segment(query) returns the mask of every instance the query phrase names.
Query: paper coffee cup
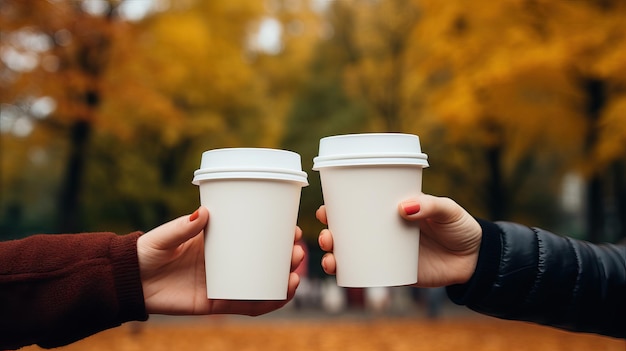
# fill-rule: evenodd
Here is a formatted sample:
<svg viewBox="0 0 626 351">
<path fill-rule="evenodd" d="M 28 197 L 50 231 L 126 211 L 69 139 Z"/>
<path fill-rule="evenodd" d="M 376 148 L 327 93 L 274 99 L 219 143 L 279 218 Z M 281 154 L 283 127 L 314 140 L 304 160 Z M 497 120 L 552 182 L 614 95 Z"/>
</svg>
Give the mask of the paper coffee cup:
<svg viewBox="0 0 626 351">
<path fill-rule="evenodd" d="M 319 171 L 329 227 L 334 239 L 334 253 L 337 265 L 336 277 L 338 286 L 355 287 L 399 286 L 417 283 L 418 278 L 419 228 L 416 223 L 404 220 L 398 213 L 398 203 L 421 193 L 422 169 L 428 167 L 427 156 L 421 152 L 419 136 L 395 133 L 372 133 L 332 136 L 321 139 L 318 156 L 314 158 L 314 170 Z"/>
<path fill-rule="evenodd" d="M 199 186 L 201 204 L 209 210 L 209 221 L 205 231 L 205 257 L 207 297 L 213 299 L 256 300 L 286 300 L 296 224 L 302 187 L 308 185 L 306 173 L 301 170 L 301 161 L 298 153 L 282 150 L 255 148 L 229 148 L 211 150 L 203 153 L 200 168 L 195 171 L 192 183 Z"/>
</svg>

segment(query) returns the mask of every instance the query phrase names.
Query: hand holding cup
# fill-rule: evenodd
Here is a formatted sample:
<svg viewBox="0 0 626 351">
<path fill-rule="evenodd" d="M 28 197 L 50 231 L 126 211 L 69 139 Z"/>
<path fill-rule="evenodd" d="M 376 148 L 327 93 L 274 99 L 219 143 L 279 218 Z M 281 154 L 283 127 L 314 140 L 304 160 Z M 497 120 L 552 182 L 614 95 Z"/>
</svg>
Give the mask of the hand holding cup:
<svg viewBox="0 0 626 351">
<path fill-rule="evenodd" d="M 206 208 L 200 207 L 197 211 L 190 215 L 177 218 L 146 233 L 138 239 L 137 246 L 139 265 L 147 314 L 187 315 L 226 314 L 259 315 L 273 311 L 283 306 L 293 298 L 300 279 L 294 272 L 303 260 L 304 252 L 300 246 L 292 243 L 290 273 L 288 279 L 288 286 L 285 291 L 287 300 L 249 301 L 218 299 L 207 299 L 205 280 L 204 247 L 203 230 L 211 218 Z M 302 231 L 296 227 L 294 234 L 294 242 L 302 238 Z"/>
<path fill-rule="evenodd" d="M 397 215 L 408 221 L 418 223 L 421 229 L 418 268 L 419 281 L 414 286 L 423 287 L 438 287 L 466 283 L 471 277 L 476 267 L 482 234 L 481 227 L 473 217 L 452 199 L 421 194 L 401 202 L 398 206 Z M 329 229 L 324 229 L 319 233 L 318 241 L 321 249 L 327 252 L 322 259 L 322 266 L 327 274 L 335 274 L 337 270 L 337 261 L 333 253 L 334 247 L 333 235 Z M 325 206 L 321 206 L 316 212 L 316 216 L 322 223 L 327 224 L 327 214 Z"/>
</svg>

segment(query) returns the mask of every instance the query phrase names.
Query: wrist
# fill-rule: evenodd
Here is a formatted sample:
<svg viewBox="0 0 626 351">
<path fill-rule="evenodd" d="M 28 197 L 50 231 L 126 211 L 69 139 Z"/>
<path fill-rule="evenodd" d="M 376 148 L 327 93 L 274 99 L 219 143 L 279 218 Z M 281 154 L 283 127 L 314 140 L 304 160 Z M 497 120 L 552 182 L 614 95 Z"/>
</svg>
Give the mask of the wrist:
<svg viewBox="0 0 626 351">
<path fill-rule="evenodd" d="M 496 224 L 484 220 L 476 219 L 482 231 L 479 250 L 474 253 L 475 259 L 472 260 L 474 266 L 468 265 L 469 277 L 465 283 L 454 285 L 448 287 L 448 293 L 452 301 L 458 304 L 463 305 L 475 303 L 484 297 L 495 281 L 500 264 L 501 238 L 500 230 Z"/>
</svg>

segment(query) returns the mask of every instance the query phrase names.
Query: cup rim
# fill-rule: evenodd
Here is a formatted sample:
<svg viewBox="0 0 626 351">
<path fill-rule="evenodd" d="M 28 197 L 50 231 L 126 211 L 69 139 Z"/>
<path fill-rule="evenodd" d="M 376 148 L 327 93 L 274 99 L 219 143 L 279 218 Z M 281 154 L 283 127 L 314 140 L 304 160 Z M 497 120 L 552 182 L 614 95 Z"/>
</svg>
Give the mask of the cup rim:
<svg viewBox="0 0 626 351">
<path fill-rule="evenodd" d="M 366 133 L 361 133 L 339 134 L 326 136 L 321 139 L 344 138 L 356 138 L 375 137 L 379 136 L 386 137 L 406 137 L 414 139 L 415 138 L 419 139 L 419 136 L 415 134 L 398 132 L 364 132 Z"/>
<path fill-rule="evenodd" d="M 197 169 L 194 173 L 194 177 L 191 184 L 198 185 L 203 181 L 212 180 L 237 179 L 255 179 L 278 180 L 293 181 L 299 183 L 304 186 L 308 186 L 307 176 L 306 172 L 279 168 L 245 168 L 232 167 L 228 168 Z"/>
<path fill-rule="evenodd" d="M 367 154 L 340 154 L 325 156 L 319 156 L 314 158 L 313 170 L 318 170 L 321 168 L 345 166 L 384 165 L 399 165 L 420 166 L 424 168 L 430 167 L 427 160 L 428 156 L 424 153 L 369 153 Z"/>
</svg>

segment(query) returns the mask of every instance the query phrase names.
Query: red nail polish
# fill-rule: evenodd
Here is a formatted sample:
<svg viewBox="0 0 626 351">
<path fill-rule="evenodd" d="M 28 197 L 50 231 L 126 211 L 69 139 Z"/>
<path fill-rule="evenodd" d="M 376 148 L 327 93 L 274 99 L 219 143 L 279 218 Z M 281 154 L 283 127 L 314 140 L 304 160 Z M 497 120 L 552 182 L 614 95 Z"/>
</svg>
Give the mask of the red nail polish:
<svg viewBox="0 0 626 351">
<path fill-rule="evenodd" d="M 404 204 L 403 206 L 404 212 L 405 210 L 406 215 L 412 215 L 417 213 L 420 211 L 421 207 L 419 203 L 411 202 L 412 203 Z"/>
<path fill-rule="evenodd" d="M 192 213 L 189 217 L 189 221 L 192 222 L 195 220 L 199 217 L 199 210 L 196 210 L 196 211 Z"/>
</svg>

